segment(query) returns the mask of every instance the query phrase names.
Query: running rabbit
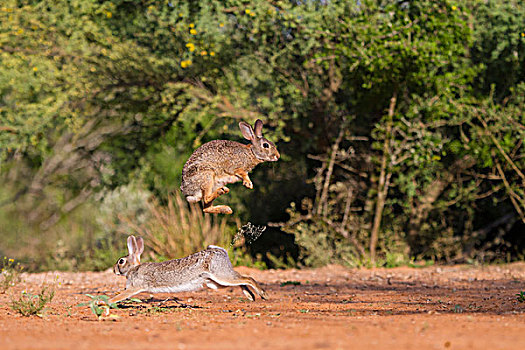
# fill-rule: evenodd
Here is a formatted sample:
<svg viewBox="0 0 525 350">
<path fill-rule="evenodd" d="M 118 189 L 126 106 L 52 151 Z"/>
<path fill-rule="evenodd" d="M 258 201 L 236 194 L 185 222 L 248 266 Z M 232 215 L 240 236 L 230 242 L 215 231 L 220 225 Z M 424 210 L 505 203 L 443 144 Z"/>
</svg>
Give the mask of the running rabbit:
<svg viewBox="0 0 525 350">
<path fill-rule="evenodd" d="M 159 293 L 172 293 L 201 290 L 206 286 L 212 289 L 225 286 L 241 286 L 243 293 L 252 301 L 256 300 L 248 285 L 263 299 L 267 299 L 267 294 L 253 278 L 241 275 L 234 271 L 226 250 L 220 247 L 211 245 L 204 250 L 183 258 L 157 263 L 140 263 L 140 256 L 144 249 L 143 239 L 139 237 L 129 236 L 127 240 L 128 255 L 119 259 L 113 269 L 115 274 L 127 276 L 126 290 L 109 299 L 109 303 L 115 303 L 124 300 L 142 292 Z"/>
<path fill-rule="evenodd" d="M 188 202 L 193 203 L 203 200 L 203 212 L 210 213 L 232 214 L 232 210 L 229 206 L 223 205 L 212 206 L 212 202 L 221 195 L 230 192 L 225 185 L 242 180 L 244 186 L 252 190 L 253 186 L 248 174 L 257 164 L 267 161 L 278 161 L 280 155 L 274 144 L 263 137 L 262 132 L 263 122 L 258 119 L 253 128 L 245 122 L 240 122 L 239 126 L 244 137 L 252 143 L 248 145 L 228 140 L 216 140 L 208 142 L 196 149 L 183 167 L 181 190 Z"/>
</svg>

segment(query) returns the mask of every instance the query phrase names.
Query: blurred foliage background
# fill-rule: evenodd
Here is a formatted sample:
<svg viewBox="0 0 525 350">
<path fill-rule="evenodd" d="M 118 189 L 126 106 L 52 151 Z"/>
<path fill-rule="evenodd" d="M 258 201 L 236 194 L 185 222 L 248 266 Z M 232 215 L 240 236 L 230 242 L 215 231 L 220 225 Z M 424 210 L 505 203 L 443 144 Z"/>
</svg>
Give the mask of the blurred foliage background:
<svg viewBox="0 0 525 350">
<path fill-rule="evenodd" d="M 524 259 L 525 247 L 525 4 L 518 0 L 417 1 L 371 0 L 223 0 L 167 1 L 139 0 L 3 0 L 0 15 L 0 254 L 21 259 L 30 269 L 107 269 L 125 250 L 125 234 L 144 234 L 151 259 L 178 257 L 212 244 L 229 245 L 236 263 L 266 267 L 315 266 L 338 262 L 349 266 L 393 266 L 423 262 L 485 262 Z M 241 119 L 253 123 L 258 117 L 265 121 L 265 135 L 276 143 L 283 157 L 276 163 L 259 165 L 252 173 L 254 191 L 234 184 L 231 192 L 217 201 L 233 206 L 232 217 L 208 217 L 179 198 L 181 168 L 195 147 L 214 139 L 242 140 L 237 124 Z M 238 228 L 248 222 L 269 227 L 253 244 L 229 244 Z"/>
</svg>

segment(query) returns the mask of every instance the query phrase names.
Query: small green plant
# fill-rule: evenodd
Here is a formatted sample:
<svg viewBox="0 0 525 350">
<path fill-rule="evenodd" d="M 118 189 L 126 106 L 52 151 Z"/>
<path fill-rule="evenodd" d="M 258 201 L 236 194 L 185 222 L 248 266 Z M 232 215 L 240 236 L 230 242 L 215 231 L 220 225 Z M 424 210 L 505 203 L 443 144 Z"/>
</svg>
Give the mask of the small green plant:
<svg viewBox="0 0 525 350">
<path fill-rule="evenodd" d="M 283 287 L 287 285 L 301 285 L 301 282 L 297 281 L 285 281 L 280 284 L 281 287 Z"/>
<path fill-rule="evenodd" d="M 72 306 L 67 306 L 66 309 L 66 316 L 68 317 L 72 317 L 72 313 L 71 312 Z"/>
<path fill-rule="evenodd" d="M 171 310 L 170 308 L 166 307 L 157 306 L 153 306 L 144 310 L 139 310 L 138 313 L 142 314 L 151 315 L 155 315 L 170 312 Z"/>
<path fill-rule="evenodd" d="M 525 302 L 525 291 L 520 291 L 520 292 L 516 294 L 517 298 L 517 301 L 521 303 Z"/>
<path fill-rule="evenodd" d="M 124 303 L 129 303 L 127 304 L 134 303 L 142 303 L 142 300 L 138 298 L 131 298 L 127 299 L 121 302 Z"/>
<path fill-rule="evenodd" d="M 39 294 L 34 295 L 23 291 L 21 297 L 17 300 L 11 300 L 10 306 L 13 310 L 18 312 L 24 316 L 29 316 L 36 315 L 42 317 L 46 306 L 53 299 L 55 294 L 55 290 L 48 286 L 43 286 Z"/>
<path fill-rule="evenodd" d="M 105 295 L 100 295 L 94 296 L 90 294 L 84 294 L 91 299 L 90 301 L 85 303 L 81 303 L 77 305 L 78 307 L 89 306 L 92 313 L 96 316 L 99 321 L 110 319 L 111 320 L 115 320 L 119 318 L 117 315 L 110 314 L 109 309 L 117 309 L 118 307 L 116 303 L 109 303 L 109 297 Z"/>
<path fill-rule="evenodd" d="M 0 294 L 4 293 L 11 287 L 15 285 L 21 281 L 20 275 L 22 271 L 23 267 L 19 263 L 15 263 L 14 259 L 10 258 L 4 257 L 2 261 L 2 264 L 0 278 Z"/>
<path fill-rule="evenodd" d="M 457 303 L 454 307 L 453 312 L 456 313 L 463 313 L 464 310 L 462 306 L 458 304 Z"/>
</svg>

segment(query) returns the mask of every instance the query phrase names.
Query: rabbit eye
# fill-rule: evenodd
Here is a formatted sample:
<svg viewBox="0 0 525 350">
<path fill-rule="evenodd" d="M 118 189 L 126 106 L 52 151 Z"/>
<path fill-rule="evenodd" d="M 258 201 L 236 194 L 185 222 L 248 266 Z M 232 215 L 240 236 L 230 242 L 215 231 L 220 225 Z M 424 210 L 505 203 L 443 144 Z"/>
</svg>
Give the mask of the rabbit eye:
<svg viewBox="0 0 525 350">
<path fill-rule="evenodd" d="M 269 148 L 269 144 L 268 143 L 264 143 L 263 146 L 265 148 Z"/>
<path fill-rule="evenodd" d="M 122 257 L 121 259 L 119 259 L 118 263 L 121 265 L 125 263 L 125 261 Z"/>
</svg>

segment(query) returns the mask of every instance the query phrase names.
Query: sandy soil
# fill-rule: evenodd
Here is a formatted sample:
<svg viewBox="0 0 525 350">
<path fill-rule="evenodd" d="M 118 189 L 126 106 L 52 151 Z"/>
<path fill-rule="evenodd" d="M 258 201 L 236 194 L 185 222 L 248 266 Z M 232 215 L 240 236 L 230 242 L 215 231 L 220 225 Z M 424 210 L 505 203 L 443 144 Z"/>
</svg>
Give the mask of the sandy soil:
<svg viewBox="0 0 525 350">
<path fill-rule="evenodd" d="M 115 321 L 98 321 L 88 308 L 75 306 L 88 300 L 85 293 L 113 295 L 125 285 L 125 279 L 107 272 L 97 273 L 69 273 L 59 272 L 23 275 L 25 281 L 0 296 L 0 349 L 267 349 L 410 349 L 525 349 L 525 303 L 517 302 L 516 293 L 525 290 L 525 263 L 500 266 L 478 267 L 468 266 L 355 270 L 334 266 L 310 270 L 261 271 L 239 267 L 238 272 L 250 275 L 262 283 L 270 295 L 270 300 L 249 302 L 238 288 L 177 294 L 178 302 L 169 294 L 139 294 L 142 303 L 128 303 L 111 312 L 120 317 Z M 56 296 L 43 316 L 23 317 L 9 307 L 10 300 L 18 297 L 22 290 L 37 293 L 44 282 L 55 286 Z"/>
</svg>

